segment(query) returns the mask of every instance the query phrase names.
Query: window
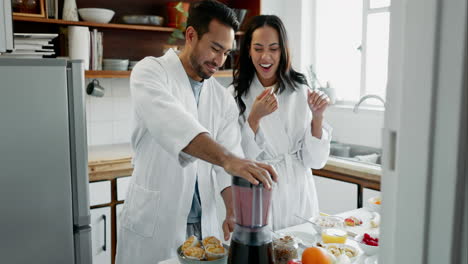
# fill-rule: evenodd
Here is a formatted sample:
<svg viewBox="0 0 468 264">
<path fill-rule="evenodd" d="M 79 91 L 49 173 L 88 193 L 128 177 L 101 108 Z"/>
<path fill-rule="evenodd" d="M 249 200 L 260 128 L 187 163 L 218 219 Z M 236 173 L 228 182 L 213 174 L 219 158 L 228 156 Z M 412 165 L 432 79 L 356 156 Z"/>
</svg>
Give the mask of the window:
<svg viewBox="0 0 468 264">
<path fill-rule="evenodd" d="M 387 71 L 389 32 L 389 10 L 390 0 L 316 0 L 315 69 L 317 78 L 323 86 L 327 81 L 336 89 L 337 99 L 340 103 L 355 102 L 362 96 L 366 94 L 376 94 L 384 98 L 387 81 Z M 374 102 L 369 99 L 369 103 Z"/>
</svg>

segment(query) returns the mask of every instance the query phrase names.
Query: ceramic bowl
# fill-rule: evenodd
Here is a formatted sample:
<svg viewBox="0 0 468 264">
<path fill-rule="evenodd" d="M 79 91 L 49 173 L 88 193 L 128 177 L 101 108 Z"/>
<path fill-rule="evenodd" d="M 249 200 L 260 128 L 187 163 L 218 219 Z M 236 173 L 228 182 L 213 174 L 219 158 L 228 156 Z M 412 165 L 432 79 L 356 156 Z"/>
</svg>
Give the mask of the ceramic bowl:
<svg viewBox="0 0 468 264">
<path fill-rule="evenodd" d="M 379 246 L 374 246 L 368 245 L 362 242 L 363 236 L 364 235 L 360 235 L 355 238 L 359 246 L 364 252 L 367 255 L 371 256 L 377 254 L 379 250 Z M 370 236 L 379 238 L 379 235 L 375 233 L 369 233 Z"/>
<path fill-rule="evenodd" d="M 115 13 L 113 10 L 101 8 L 81 8 L 77 10 L 80 16 L 84 21 L 100 23 L 109 23 L 113 17 Z"/>
</svg>

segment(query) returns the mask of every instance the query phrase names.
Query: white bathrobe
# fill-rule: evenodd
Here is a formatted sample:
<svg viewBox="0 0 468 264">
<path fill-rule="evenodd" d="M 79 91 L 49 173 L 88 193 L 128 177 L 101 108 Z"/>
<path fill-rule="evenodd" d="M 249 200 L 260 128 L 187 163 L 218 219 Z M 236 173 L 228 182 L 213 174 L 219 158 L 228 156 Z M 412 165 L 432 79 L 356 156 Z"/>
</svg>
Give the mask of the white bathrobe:
<svg viewBox="0 0 468 264">
<path fill-rule="evenodd" d="M 242 136 L 242 145 L 246 158 L 255 159 L 273 165 L 278 173 L 278 182 L 273 189 L 271 214 L 270 223 L 275 230 L 298 224 L 303 222 L 296 215 L 306 218 L 313 217 L 319 213 L 317 194 L 311 168 L 320 169 L 326 164 L 329 154 L 332 128 L 324 122 L 322 128 L 323 133 L 321 139 L 312 136 L 311 131 L 312 114 L 307 103 L 307 86 L 302 86 L 294 92 L 289 89 L 278 95 L 279 107 L 276 111 L 262 118 L 256 136 L 246 120 L 249 115 L 255 99 L 264 89 L 255 75 L 248 93 L 243 99 L 247 109 L 239 119 Z"/>
<path fill-rule="evenodd" d="M 197 174 L 202 210 L 202 233 L 203 237 L 214 235 L 220 238 L 220 223 L 217 218 L 216 200 L 220 198 L 220 191 L 231 184 L 231 177 L 222 168 L 203 161 L 181 152 L 196 135 L 208 131 L 212 138 L 234 153 L 243 156 L 240 144 L 241 138 L 238 123 L 238 109 L 232 96 L 213 78 L 205 80 L 201 91 L 198 109 L 188 77 L 175 51 L 169 50 L 163 57 L 147 57 L 137 64 L 132 72 L 130 84 L 134 116 L 134 128 L 131 141 L 135 154 L 133 159 L 134 169 L 130 186 L 121 217 L 121 227 L 119 231 L 117 249 L 117 263 L 124 264 L 135 263 L 142 264 L 149 263 L 153 264 L 176 256 L 176 249 L 185 241 L 187 220 L 191 206 Z"/>
</svg>

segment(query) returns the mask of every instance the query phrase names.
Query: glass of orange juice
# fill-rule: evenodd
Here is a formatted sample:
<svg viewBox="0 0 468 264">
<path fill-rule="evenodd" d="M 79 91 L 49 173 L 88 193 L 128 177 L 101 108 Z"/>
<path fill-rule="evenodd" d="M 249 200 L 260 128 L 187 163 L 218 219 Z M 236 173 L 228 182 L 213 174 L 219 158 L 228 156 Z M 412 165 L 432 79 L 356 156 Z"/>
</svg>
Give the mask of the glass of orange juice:
<svg viewBox="0 0 468 264">
<path fill-rule="evenodd" d="M 348 236 L 346 231 L 341 229 L 331 228 L 329 229 L 324 229 L 321 234 L 323 243 L 335 243 L 344 244 L 346 241 Z"/>
</svg>

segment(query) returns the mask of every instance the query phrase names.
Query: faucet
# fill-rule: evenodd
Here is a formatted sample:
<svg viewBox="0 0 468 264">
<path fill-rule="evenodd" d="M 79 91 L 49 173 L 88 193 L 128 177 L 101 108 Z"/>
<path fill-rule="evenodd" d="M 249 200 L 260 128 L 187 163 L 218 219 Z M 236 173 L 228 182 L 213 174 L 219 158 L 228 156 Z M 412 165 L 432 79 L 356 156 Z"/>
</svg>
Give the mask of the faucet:
<svg viewBox="0 0 468 264">
<path fill-rule="evenodd" d="M 370 98 L 374 98 L 379 100 L 383 103 L 384 109 L 386 105 L 386 104 L 385 100 L 381 97 L 377 95 L 373 94 L 369 94 L 360 98 L 360 100 L 356 103 L 354 107 L 353 112 L 356 113 L 358 112 L 358 109 L 361 103 Z"/>
</svg>

